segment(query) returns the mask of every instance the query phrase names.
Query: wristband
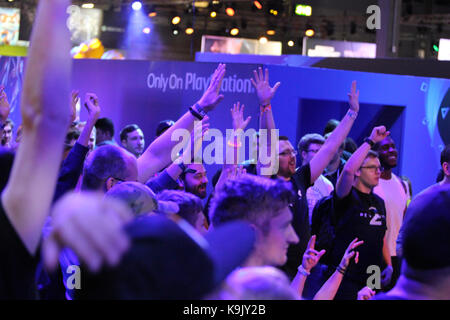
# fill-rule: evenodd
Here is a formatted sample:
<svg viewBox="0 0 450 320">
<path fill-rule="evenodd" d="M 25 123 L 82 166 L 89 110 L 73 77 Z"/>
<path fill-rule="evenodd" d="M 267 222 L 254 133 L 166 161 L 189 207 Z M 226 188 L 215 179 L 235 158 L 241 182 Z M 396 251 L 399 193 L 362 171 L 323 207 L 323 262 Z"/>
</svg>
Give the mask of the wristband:
<svg viewBox="0 0 450 320">
<path fill-rule="evenodd" d="M 193 109 L 193 107 L 189 107 L 189 110 L 194 117 L 201 121 L 203 120 L 203 117 L 198 112 Z"/>
<path fill-rule="evenodd" d="M 354 111 L 350 110 L 348 110 L 347 115 L 348 113 L 349 117 L 355 120 L 357 117 L 358 113 Z"/>
<path fill-rule="evenodd" d="M 206 115 L 206 113 L 205 110 L 198 104 L 200 103 L 195 103 L 193 107 L 202 117 L 203 119 Z"/>
<path fill-rule="evenodd" d="M 369 144 L 372 149 L 375 144 L 375 142 L 368 137 L 364 139 L 364 143 L 365 142 Z"/>
<path fill-rule="evenodd" d="M 266 104 L 268 105 L 260 105 L 260 112 L 263 113 L 268 111 L 271 110 L 271 104 Z"/>
<path fill-rule="evenodd" d="M 309 276 L 310 274 L 310 272 L 306 271 L 301 264 L 298 268 L 298 272 L 301 274 L 305 276 Z"/>
<path fill-rule="evenodd" d="M 339 265 L 336 269 L 337 271 L 343 275 L 345 274 L 346 270 L 347 269 L 343 268 Z"/>
<path fill-rule="evenodd" d="M 185 164 L 183 162 L 179 162 L 181 163 L 178 163 L 179 168 L 183 171 L 181 172 L 185 172 L 186 168 Z"/>
</svg>

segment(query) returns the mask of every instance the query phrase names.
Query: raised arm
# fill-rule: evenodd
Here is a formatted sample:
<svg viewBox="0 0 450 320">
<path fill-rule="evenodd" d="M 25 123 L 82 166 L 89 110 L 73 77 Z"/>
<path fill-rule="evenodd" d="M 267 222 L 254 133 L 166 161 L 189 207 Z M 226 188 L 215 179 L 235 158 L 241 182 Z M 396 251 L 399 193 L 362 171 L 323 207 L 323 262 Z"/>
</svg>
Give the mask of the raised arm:
<svg viewBox="0 0 450 320">
<path fill-rule="evenodd" d="M 349 133 L 359 112 L 359 91 L 356 90 L 356 81 L 352 81 L 351 91 L 348 95 L 349 99 L 349 110 L 339 124 L 327 139 L 325 143 L 311 160 L 310 162 L 311 176 L 311 184 L 313 184 L 330 162 L 340 146 L 342 144 Z"/>
<path fill-rule="evenodd" d="M 8 184 L 2 195 L 2 202 L 8 218 L 30 253 L 35 254 L 40 240 L 42 227 L 49 211 L 56 183 L 58 172 L 62 157 L 63 144 L 69 122 L 70 84 L 71 63 L 70 52 L 70 36 L 66 25 L 68 0 L 47 0 L 39 2 L 27 62 L 21 101 L 21 108 L 23 131 L 23 137 L 16 156 Z"/>
<path fill-rule="evenodd" d="M 3 132 L 3 128 L 8 117 L 10 112 L 10 106 L 7 97 L 6 93 L 4 91 L 4 85 L 0 86 L 0 136 L 1 136 Z"/>
<path fill-rule="evenodd" d="M 259 67 L 258 71 L 254 70 L 254 78 L 251 79 L 253 85 L 256 90 L 260 107 L 260 120 L 259 125 L 260 129 L 267 130 L 268 134 L 267 135 L 268 140 L 267 143 L 267 155 L 271 157 L 272 145 L 274 143 L 278 143 L 278 141 L 272 141 L 271 130 L 276 129 L 275 123 L 272 111 L 271 101 L 281 83 L 277 82 L 273 87 L 270 87 L 269 80 L 269 73 L 268 69 L 265 69 L 264 75 L 261 67 Z M 262 164 L 258 160 L 258 167 L 257 165 L 258 174 L 261 174 L 261 168 Z"/>
<path fill-rule="evenodd" d="M 359 252 L 353 250 L 364 243 L 364 241 L 359 241 L 356 237 L 350 244 L 347 248 L 341 261 L 337 269 L 323 285 L 313 298 L 315 300 L 333 300 L 337 292 L 352 258 L 354 257 L 355 263 L 358 263 L 359 257 Z"/>
<path fill-rule="evenodd" d="M 307 277 L 312 269 L 316 266 L 320 259 L 325 253 L 325 250 L 318 251 L 314 249 L 315 245 L 316 237 L 314 234 L 310 239 L 308 243 L 307 248 L 303 256 L 302 260 L 302 264 L 298 267 L 298 272 L 293 280 L 291 284 L 291 288 L 295 290 L 297 294 L 301 297 L 303 292 L 305 282 Z"/>
<path fill-rule="evenodd" d="M 371 148 L 371 146 L 368 142 L 364 142 L 352 155 L 345 165 L 343 171 L 339 177 L 336 187 L 336 193 L 339 198 L 343 198 L 349 194 L 351 190 L 356 172 L 361 166 L 368 153 Z M 369 138 L 374 144 L 382 140 L 389 135 L 390 132 L 385 130 L 387 129 L 383 126 L 379 126 L 374 128 Z"/>
<path fill-rule="evenodd" d="M 86 121 L 86 125 L 84 127 L 77 141 L 80 144 L 86 147 L 88 147 L 89 140 L 93 129 L 97 120 L 98 120 L 101 110 L 99 105 L 98 98 L 95 94 L 91 93 L 87 93 L 85 97 L 85 106 L 88 113 L 88 117 Z"/>
<path fill-rule="evenodd" d="M 189 111 L 184 114 L 174 125 L 167 130 L 150 145 L 138 160 L 138 180 L 143 183 L 144 183 L 154 174 L 172 162 L 171 155 L 171 150 L 178 142 L 171 139 L 173 132 L 178 129 L 184 129 L 192 132 L 194 125 L 194 121 L 199 120 L 196 116 L 202 118 L 202 114 L 205 114 L 213 110 L 219 102 L 223 100 L 224 96 L 219 93 L 221 86 L 222 80 L 225 74 L 225 64 L 220 64 L 212 75 L 210 85 L 198 102 L 192 106 L 193 112 Z"/>
</svg>

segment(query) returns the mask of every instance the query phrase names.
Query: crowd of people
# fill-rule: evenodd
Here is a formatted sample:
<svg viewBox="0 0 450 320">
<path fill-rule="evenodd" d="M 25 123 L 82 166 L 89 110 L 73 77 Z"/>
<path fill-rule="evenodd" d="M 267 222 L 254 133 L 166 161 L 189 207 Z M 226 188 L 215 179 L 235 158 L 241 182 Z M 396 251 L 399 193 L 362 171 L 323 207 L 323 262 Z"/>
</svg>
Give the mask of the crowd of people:
<svg viewBox="0 0 450 320">
<path fill-rule="evenodd" d="M 258 159 L 240 159 L 241 135 L 251 120 L 244 115 L 244 106 L 237 102 L 231 109 L 233 136 L 226 144 L 226 153 L 232 152 L 232 162 L 226 162 L 212 181 L 212 192 L 208 194 L 207 167 L 194 159 L 202 146 L 201 141 L 209 129 L 208 121 L 224 97 L 219 91 L 227 66 L 221 63 L 211 76 L 209 87 L 177 121 L 163 120 L 156 129 L 156 139 L 146 146 L 143 129 L 131 123 L 120 130 L 120 141 L 115 141 L 115 127 L 112 119 L 101 117 L 103 104 L 93 92 L 83 97 L 87 118 L 83 123 L 76 116 L 76 105 L 83 99 L 70 86 L 71 65 L 69 35 L 65 23 L 66 1 L 40 1 L 33 30 L 21 98 L 21 124 L 17 129 L 9 118 L 10 108 L 4 88 L 0 88 L 1 167 L 0 180 L 0 299 L 234 299 L 238 300 L 263 299 L 367 300 L 372 299 L 450 299 L 450 245 L 447 233 L 450 225 L 450 144 L 441 153 L 442 172 L 439 181 L 413 198 L 410 180 L 392 173 L 399 159 L 396 146 L 387 128 L 377 125 L 359 147 L 348 135 L 361 112 L 356 80 L 350 86 L 348 111 L 340 121 L 330 120 L 325 129 L 302 137 L 296 149 L 287 136 L 269 135 L 267 143 L 256 148 L 266 148 L 277 164 L 272 172 Z M 280 83 L 270 84 L 268 70 L 260 68 L 251 75 L 256 94 L 255 102 L 260 104 L 259 130 L 278 130 L 271 104 Z M 180 128 L 191 132 L 191 139 L 175 156 L 173 151 L 178 142 L 171 137 Z M 297 166 L 297 154 L 302 162 Z"/>
</svg>

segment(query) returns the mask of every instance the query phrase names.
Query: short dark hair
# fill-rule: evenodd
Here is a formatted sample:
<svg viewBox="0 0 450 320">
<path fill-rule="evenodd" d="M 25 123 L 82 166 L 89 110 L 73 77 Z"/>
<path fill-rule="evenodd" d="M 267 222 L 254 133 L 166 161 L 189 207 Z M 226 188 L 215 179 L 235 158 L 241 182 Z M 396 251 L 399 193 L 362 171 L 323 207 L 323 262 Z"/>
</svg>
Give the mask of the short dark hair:
<svg viewBox="0 0 450 320">
<path fill-rule="evenodd" d="M 9 125 L 10 125 L 12 130 L 14 127 L 14 122 L 9 118 L 5 120 L 4 126 Z"/>
<path fill-rule="evenodd" d="M 96 129 L 105 132 L 109 132 L 112 138 L 114 135 L 114 125 L 111 119 L 104 117 L 105 118 L 100 118 L 96 121 L 95 126 Z"/>
<path fill-rule="evenodd" d="M 379 158 L 379 154 L 375 151 L 373 150 L 369 150 L 369 151 L 366 157 L 367 158 L 371 157 L 372 158 Z"/>
<path fill-rule="evenodd" d="M 80 131 L 78 128 L 74 127 L 70 127 L 66 135 L 64 145 L 65 150 L 73 148 L 72 147 L 71 142 L 72 140 L 76 140 L 78 139 L 80 135 Z"/>
<path fill-rule="evenodd" d="M 308 150 L 310 145 L 313 144 L 318 144 L 322 145 L 325 143 L 325 139 L 322 135 L 315 133 L 311 133 L 303 136 L 300 140 L 298 144 L 298 150 L 301 154 L 302 151 L 306 151 Z"/>
<path fill-rule="evenodd" d="M 164 120 L 159 123 L 156 130 L 156 137 L 158 137 L 173 125 L 176 123 L 172 120 Z"/>
<path fill-rule="evenodd" d="M 182 191 L 176 190 L 165 190 L 156 196 L 158 200 L 166 201 L 170 201 L 174 202 L 178 204 L 179 210 L 177 214 L 187 221 L 190 224 L 195 227 L 196 222 L 199 212 L 202 214 L 203 208 L 202 202 L 200 198 L 190 193 Z"/>
<path fill-rule="evenodd" d="M 335 119 L 330 119 L 327 123 L 324 129 L 323 135 L 325 136 L 328 133 L 332 132 L 340 123 L 341 122 Z"/>
<path fill-rule="evenodd" d="M 140 129 L 140 127 L 138 125 L 134 124 L 130 124 L 126 126 L 120 131 L 120 141 L 127 140 L 127 134 Z"/>
<path fill-rule="evenodd" d="M 450 144 L 449 144 L 442 150 L 440 158 L 441 167 L 445 161 L 446 162 L 450 164 Z"/>
<path fill-rule="evenodd" d="M 279 136 L 279 141 L 289 141 L 289 138 L 286 136 Z"/>
<path fill-rule="evenodd" d="M 273 179 L 252 175 L 245 175 L 237 179 L 232 179 L 226 182 L 215 194 L 211 202 L 210 213 L 210 220 L 213 226 L 217 226 L 230 221 L 239 220 L 243 220 L 251 223 L 259 227 L 264 234 L 268 233 L 271 219 L 279 215 L 282 209 L 288 206 L 294 199 L 294 194 L 290 184 L 280 179 Z"/>
<path fill-rule="evenodd" d="M 117 179 L 121 179 L 125 180 L 128 172 L 127 159 L 127 151 L 115 145 L 105 145 L 95 149 L 88 157 L 85 162 L 83 171 L 82 190 L 101 190 L 104 186 L 105 181 L 110 177 Z"/>
</svg>

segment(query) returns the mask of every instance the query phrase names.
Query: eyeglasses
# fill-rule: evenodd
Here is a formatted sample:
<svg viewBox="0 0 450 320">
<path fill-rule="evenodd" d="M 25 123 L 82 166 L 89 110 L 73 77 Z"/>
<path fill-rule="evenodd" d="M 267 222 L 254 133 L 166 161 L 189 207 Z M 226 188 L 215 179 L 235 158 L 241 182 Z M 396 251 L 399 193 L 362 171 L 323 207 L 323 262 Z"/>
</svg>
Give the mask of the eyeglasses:
<svg viewBox="0 0 450 320">
<path fill-rule="evenodd" d="M 372 170 L 375 174 L 378 170 L 379 171 L 381 172 L 382 168 L 381 166 L 364 166 L 366 167 L 361 167 L 361 169 L 367 169 Z"/>
<path fill-rule="evenodd" d="M 295 157 L 297 155 L 297 151 L 293 150 L 286 150 L 279 154 L 281 156 L 289 156 L 291 155 Z"/>
</svg>

